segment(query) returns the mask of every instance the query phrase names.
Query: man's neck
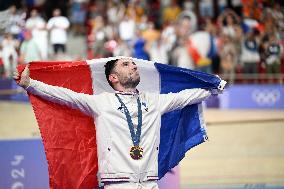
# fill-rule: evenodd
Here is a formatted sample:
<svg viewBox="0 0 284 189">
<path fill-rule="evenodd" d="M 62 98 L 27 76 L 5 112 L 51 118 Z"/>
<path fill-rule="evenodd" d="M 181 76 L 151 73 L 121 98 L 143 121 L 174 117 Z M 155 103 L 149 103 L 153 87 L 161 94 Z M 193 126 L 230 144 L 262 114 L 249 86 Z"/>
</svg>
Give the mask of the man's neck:
<svg viewBox="0 0 284 189">
<path fill-rule="evenodd" d="M 119 87 L 115 90 L 122 93 L 136 93 L 139 91 L 135 88 L 129 88 Z"/>
</svg>

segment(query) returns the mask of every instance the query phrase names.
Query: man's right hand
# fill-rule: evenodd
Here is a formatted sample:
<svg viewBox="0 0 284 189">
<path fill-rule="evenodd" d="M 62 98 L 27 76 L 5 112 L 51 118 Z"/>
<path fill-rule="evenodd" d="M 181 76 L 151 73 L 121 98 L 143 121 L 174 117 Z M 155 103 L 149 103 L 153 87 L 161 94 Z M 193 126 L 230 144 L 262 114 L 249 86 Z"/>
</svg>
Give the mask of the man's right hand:
<svg viewBox="0 0 284 189">
<path fill-rule="evenodd" d="M 15 71 L 13 74 L 13 78 L 15 79 L 19 86 L 24 87 L 22 88 L 26 88 L 28 87 L 30 83 L 30 79 L 29 75 L 30 75 L 29 69 L 29 65 L 27 65 L 21 74 L 21 76 L 18 71 Z"/>
</svg>

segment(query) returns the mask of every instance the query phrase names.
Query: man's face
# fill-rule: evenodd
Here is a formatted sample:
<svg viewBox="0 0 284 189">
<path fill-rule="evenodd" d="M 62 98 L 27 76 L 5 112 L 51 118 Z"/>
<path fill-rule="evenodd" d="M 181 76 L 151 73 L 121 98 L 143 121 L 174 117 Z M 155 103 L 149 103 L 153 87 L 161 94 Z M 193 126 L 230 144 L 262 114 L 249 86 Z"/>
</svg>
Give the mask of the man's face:
<svg viewBox="0 0 284 189">
<path fill-rule="evenodd" d="M 136 64 L 130 59 L 121 59 L 117 61 L 113 70 L 113 75 L 114 73 L 117 77 L 121 85 L 125 87 L 126 88 L 134 88 L 138 85 L 140 81 L 140 77 Z"/>
</svg>

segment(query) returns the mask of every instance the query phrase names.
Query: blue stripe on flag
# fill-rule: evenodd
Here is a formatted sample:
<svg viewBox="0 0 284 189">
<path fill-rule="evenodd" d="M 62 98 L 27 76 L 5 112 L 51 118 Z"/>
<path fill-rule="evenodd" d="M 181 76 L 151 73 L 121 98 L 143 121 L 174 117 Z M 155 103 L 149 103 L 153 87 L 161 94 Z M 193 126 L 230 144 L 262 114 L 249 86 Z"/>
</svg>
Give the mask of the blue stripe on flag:
<svg viewBox="0 0 284 189">
<path fill-rule="evenodd" d="M 204 142 L 204 137 L 206 133 L 200 123 L 198 105 L 194 104 L 186 107 L 180 110 L 177 110 L 164 114 L 161 119 L 161 135 L 158 165 L 159 173 L 159 178 L 163 177 L 167 172 L 178 164 L 185 155 L 186 151 L 199 144 Z M 220 82 L 220 78 L 210 74 L 171 66 L 157 63 L 154 63 L 160 75 L 161 94 L 172 92 L 178 92 L 185 89 L 195 88 L 216 89 Z"/>
</svg>

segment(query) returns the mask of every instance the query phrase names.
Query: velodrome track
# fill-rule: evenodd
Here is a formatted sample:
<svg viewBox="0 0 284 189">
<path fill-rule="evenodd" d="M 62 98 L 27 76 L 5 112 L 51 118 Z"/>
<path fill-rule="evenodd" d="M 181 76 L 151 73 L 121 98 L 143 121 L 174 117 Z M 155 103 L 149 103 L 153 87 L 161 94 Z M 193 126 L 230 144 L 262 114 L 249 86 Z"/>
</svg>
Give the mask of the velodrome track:
<svg viewBox="0 0 284 189">
<path fill-rule="evenodd" d="M 181 185 L 181 189 L 194 188 L 221 188 L 233 188 L 237 187 L 242 188 L 265 188 L 271 186 L 284 186 L 284 144 L 283 140 L 284 128 L 284 110 L 223 110 L 207 109 L 205 112 L 205 118 L 209 137 L 209 141 L 195 148 L 189 152 L 180 165 Z M 0 101 L 0 139 L 11 139 L 34 138 L 40 137 L 36 122 L 30 105 L 26 103 Z"/>
</svg>

